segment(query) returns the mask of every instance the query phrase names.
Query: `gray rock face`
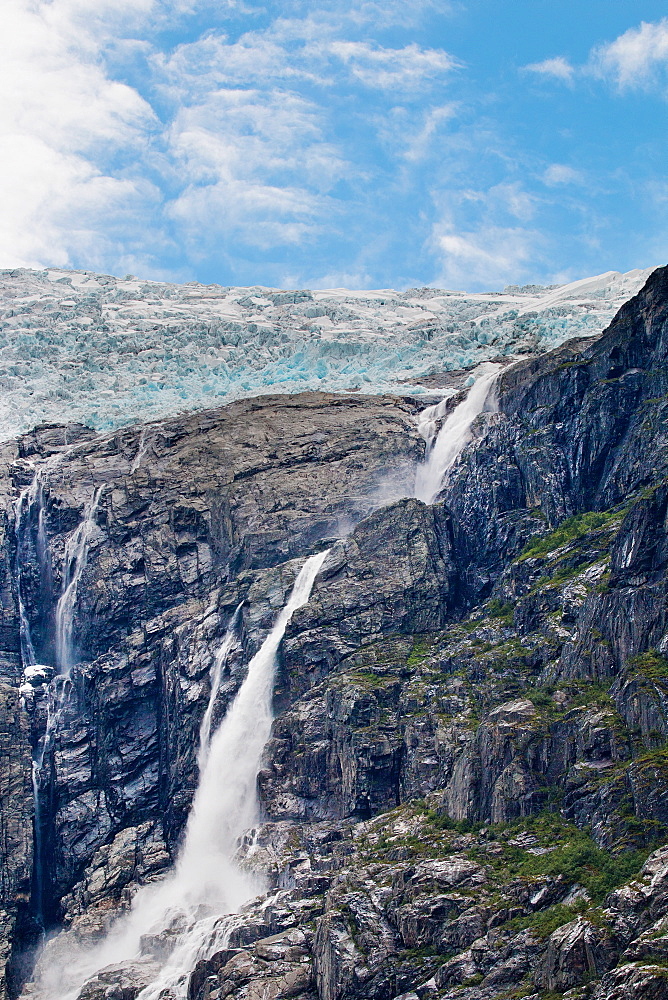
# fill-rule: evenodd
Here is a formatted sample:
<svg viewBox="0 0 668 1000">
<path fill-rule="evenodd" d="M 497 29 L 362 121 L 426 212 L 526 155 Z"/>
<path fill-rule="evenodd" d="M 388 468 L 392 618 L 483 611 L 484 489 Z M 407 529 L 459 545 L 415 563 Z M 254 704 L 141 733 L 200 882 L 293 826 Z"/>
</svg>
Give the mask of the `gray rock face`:
<svg viewBox="0 0 668 1000">
<path fill-rule="evenodd" d="M 576 920 L 563 925 L 553 932 L 548 941 L 547 948 L 534 979 L 536 985 L 554 991 L 563 991 L 588 979 L 598 978 L 615 963 L 618 953 L 607 933 L 579 916 Z"/>
<path fill-rule="evenodd" d="M 294 580 L 295 560 L 336 539 L 378 503 L 378 496 L 409 489 L 421 448 L 410 403 L 315 395 L 242 402 L 216 412 L 98 438 L 81 428 L 43 428 L 4 448 L 4 546 L 0 551 L 4 632 L 0 630 L 0 663 L 15 686 L 20 678 L 20 642 L 11 502 L 43 464 L 43 480 L 26 505 L 20 525 L 20 588 L 37 660 L 57 668 L 57 603 L 64 589 L 63 562 L 68 540 L 84 519 L 95 489 L 102 488 L 77 590 L 73 635 L 76 664 L 70 685 L 58 689 L 58 724 L 44 756 L 43 851 L 46 918 L 86 919 L 92 929 L 96 908 L 104 925 L 111 901 L 126 906 L 134 885 L 168 865 L 196 782 L 195 758 L 200 718 L 208 695 L 209 667 L 235 606 L 247 597 L 237 648 L 223 679 L 216 720 L 241 681 L 244 661 L 264 637 Z M 47 699 L 43 684 L 29 691 L 27 725 L 34 746 L 44 733 Z M 26 788 L 24 896 L 30 896 L 31 818 L 29 762 L 15 759 Z M 7 880 L 9 899 L 17 894 L 13 877 Z M 14 832 L 8 838 L 7 865 L 12 857 Z"/>
<path fill-rule="evenodd" d="M 668 272 L 660 271 L 603 336 L 504 371 L 498 386 L 498 412 L 482 416 L 434 506 L 409 498 L 421 447 L 411 401 L 317 394 L 246 401 L 218 410 L 98 437 L 78 428 L 41 428 L 5 449 L 0 560 L 0 663 L 16 705 L 21 663 L 21 603 L 38 662 L 56 668 L 65 587 L 78 579 L 70 643 L 75 659 L 69 682 L 36 672 L 23 688 L 27 713 L 7 717 L 24 742 L 10 754 L 13 790 L 5 930 L 13 996 L 24 977 L 19 954 L 35 938 L 35 892 L 30 905 L 31 809 L 29 746 L 38 747 L 51 713 L 42 771 L 40 861 L 45 919 L 82 941 L 98 939 L 141 883 L 161 877 L 174 858 L 197 780 L 196 753 L 214 656 L 241 602 L 214 716 L 218 723 L 294 582 L 305 555 L 331 547 L 308 604 L 295 613 L 282 643 L 274 700 L 276 717 L 258 781 L 265 822 L 248 862 L 267 870 L 272 892 L 243 910 L 230 935 L 192 968 L 188 1000 L 259 997 L 331 1000 L 498 1000 L 560 990 L 573 999 L 614 1000 L 626 986 L 652 998 L 664 953 L 668 860 L 658 845 L 668 839 L 668 719 L 667 524 Z M 104 970 L 86 986 L 82 998 L 135 997 L 173 944 L 168 932 L 146 941 L 137 964 Z M 35 464 L 45 463 L 41 485 L 27 497 L 16 535 L 10 503 L 32 480 Z M 86 557 L 73 555 L 72 538 L 87 523 Z M 639 849 L 655 850 L 638 879 Z"/>
<path fill-rule="evenodd" d="M 10 989 L 15 988 L 23 971 L 19 961 L 12 962 L 11 943 L 17 933 L 30 941 L 34 933 L 29 906 L 31 890 L 33 853 L 32 832 L 32 792 L 30 776 L 30 749 L 28 720 L 21 708 L 17 690 L 4 683 L 0 685 L 0 843 L 1 847 L 0 888 L 0 969 L 4 973 L 0 982 L 0 997 L 5 1000 L 8 980 Z"/>
</svg>

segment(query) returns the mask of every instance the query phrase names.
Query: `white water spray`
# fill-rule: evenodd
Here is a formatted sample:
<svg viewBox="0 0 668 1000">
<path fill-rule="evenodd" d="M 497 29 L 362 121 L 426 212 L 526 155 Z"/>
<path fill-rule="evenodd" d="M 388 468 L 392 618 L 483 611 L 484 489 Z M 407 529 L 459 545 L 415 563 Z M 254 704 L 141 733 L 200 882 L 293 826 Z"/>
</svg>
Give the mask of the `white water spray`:
<svg viewBox="0 0 668 1000">
<path fill-rule="evenodd" d="M 236 628 L 243 602 L 240 602 L 235 611 L 229 623 L 222 642 L 215 654 L 210 673 L 210 692 L 208 704 L 200 726 L 199 739 L 198 762 L 199 772 L 203 772 L 209 752 L 211 733 L 211 725 L 217 698 L 220 688 L 222 673 L 234 641 Z"/>
<path fill-rule="evenodd" d="M 43 465 L 35 470 L 31 483 L 22 490 L 16 503 L 14 524 L 16 547 L 15 574 L 20 624 L 21 659 L 24 682 L 20 690 L 24 698 L 35 690 L 32 683 L 36 677 L 47 683 L 53 673 L 53 667 L 37 664 L 30 624 L 23 597 L 22 572 L 25 530 L 30 530 L 33 509 L 36 505 L 38 513 L 36 547 L 36 554 L 41 576 L 40 587 L 51 580 L 45 517 L 44 490 L 48 474 L 63 458 L 63 452 L 50 457 Z M 45 754 L 51 743 L 62 704 L 63 689 L 54 691 L 46 687 L 47 713 L 46 729 L 33 751 L 31 774 L 34 809 L 34 877 L 32 903 L 38 923 L 43 924 L 44 868 L 43 818 L 42 813 L 42 771 Z"/>
<path fill-rule="evenodd" d="M 477 416 L 486 409 L 493 410 L 493 389 L 497 372 L 478 378 L 463 401 L 459 403 L 445 420 L 438 434 L 434 434 L 436 422 L 442 415 L 443 403 L 428 408 L 420 415 L 418 429 L 426 441 L 427 451 L 424 462 L 417 469 L 415 485 L 415 497 L 428 504 L 434 503 L 442 487 L 443 479 L 448 470 L 452 467 L 465 446 L 472 439 L 471 428 Z"/>
<path fill-rule="evenodd" d="M 139 439 L 136 453 L 130 468 L 130 474 L 133 475 L 140 467 L 143 460 L 146 456 L 148 452 L 150 444 L 147 433 L 147 429 L 145 426 L 141 432 Z"/>
<path fill-rule="evenodd" d="M 31 635 L 30 626 L 23 598 L 21 581 L 22 575 L 22 564 L 21 553 L 23 533 L 22 528 L 24 516 L 29 513 L 32 503 L 33 491 L 37 477 L 36 472 L 31 484 L 22 490 L 15 506 L 15 517 L 14 530 L 16 546 L 15 573 L 19 615 L 20 633 L 21 661 L 24 669 L 35 664 L 36 660 Z"/>
<path fill-rule="evenodd" d="M 249 663 L 247 675 L 210 743 L 190 813 L 182 850 L 172 875 L 159 883 L 150 884 L 138 891 L 129 914 L 119 920 L 101 945 L 70 955 L 61 963 L 45 960 L 34 995 L 43 1000 L 75 1000 L 84 982 L 106 967 L 140 958 L 143 942 L 170 929 L 178 928 L 170 957 L 136 1000 L 154 1000 L 166 996 L 179 1000 L 186 998 L 189 975 L 198 960 L 220 949 L 233 924 L 232 914 L 247 901 L 263 892 L 263 883 L 258 876 L 239 868 L 234 859 L 242 836 L 258 823 L 257 777 L 272 724 L 272 694 L 278 648 L 293 613 L 307 602 L 316 577 L 328 553 L 322 552 L 309 558 L 298 575 L 289 598 L 261 647 Z"/>
<path fill-rule="evenodd" d="M 73 663 L 74 656 L 73 639 L 74 615 L 80 578 L 87 563 L 89 545 L 94 531 L 97 526 L 96 518 L 100 500 L 104 486 L 98 486 L 95 491 L 92 498 L 85 508 L 83 519 L 66 542 L 63 563 L 61 596 L 58 601 L 55 618 L 56 644 L 56 660 L 58 672 L 69 676 Z"/>
<path fill-rule="evenodd" d="M 313 584 L 327 554 L 323 552 L 309 558 L 298 575 L 287 603 L 279 615 L 270 633 L 249 664 L 247 675 L 224 719 L 211 740 L 208 757 L 191 808 L 183 850 L 176 869 L 176 879 L 180 886 L 180 898 L 199 903 L 208 900 L 227 906 L 230 901 L 230 883 L 238 871 L 232 861 L 240 836 L 256 824 L 258 817 L 256 781 L 263 750 L 269 736 L 272 722 L 272 695 L 277 651 L 293 612 L 308 601 Z M 243 900 L 237 898 L 230 909 L 237 909 Z"/>
</svg>

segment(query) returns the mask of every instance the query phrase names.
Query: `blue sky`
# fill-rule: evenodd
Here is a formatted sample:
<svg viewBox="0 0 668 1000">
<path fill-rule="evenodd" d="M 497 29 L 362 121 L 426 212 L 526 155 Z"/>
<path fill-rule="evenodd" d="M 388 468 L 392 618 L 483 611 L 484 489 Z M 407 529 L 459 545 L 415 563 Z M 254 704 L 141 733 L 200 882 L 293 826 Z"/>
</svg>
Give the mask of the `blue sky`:
<svg viewBox="0 0 668 1000">
<path fill-rule="evenodd" d="M 593 273 L 662 264 L 668 259 L 668 180 L 666 148 L 666 99 L 668 95 L 668 23 L 664 5 L 652 0 L 532 0 L 511 4 L 494 0 L 376 0 L 257 3 L 226 0 L 4 0 L 0 64 L 0 199 L 0 267 L 58 265 L 170 280 L 305 287 L 406 287 L 425 284 L 472 290 L 500 289 L 508 283 L 569 281 Z"/>
</svg>

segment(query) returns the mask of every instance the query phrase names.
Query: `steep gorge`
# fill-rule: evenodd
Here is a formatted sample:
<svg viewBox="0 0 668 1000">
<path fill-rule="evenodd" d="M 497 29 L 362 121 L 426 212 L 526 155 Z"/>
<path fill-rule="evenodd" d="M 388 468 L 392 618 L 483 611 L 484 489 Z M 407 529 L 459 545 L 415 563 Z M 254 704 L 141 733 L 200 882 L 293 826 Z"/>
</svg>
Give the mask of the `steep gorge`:
<svg viewBox="0 0 668 1000">
<path fill-rule="evenodd" d="M 30 995 L 30 953 L 45 925 L 67 929 L 48 944 L 41 963 L 67 962 L 68 943 L 97 941 L 140 884 L 165 876 L 176 855 L 197 781 L 198 731 L 208 703 L 211 662 L 241 601 L 237 638 L 225 661 L 212 723 L 215 728 L 293 586 L 306 555 L 332 547 L 308 600 L 286 627 L 274 692 L 275 719 L 258 782 L 264 823 L 240 850 L 269 879 L 270 893 L 245 907 L 222 946 L 197 960 L 187 985 L 188 1000 L 257 997 L 499 1000 L 567 992 L 570 999 L 668 996 L 668 848 L 668 624 L 666 617 L 668 410 L 668 269 L 662 269 L 620 312 L 606 333 L 505 369 L 497 378 L 495 410 L 483 413 L 432 505 L 413 498 L 415 468 L 423 454 L 413 399 L 318 394 L 271 397 L 100 436 L 78 426 L 41 428 L 3 446 L 0 586 L 2 915 L 9 996 Z M 81 993 L 82 1000 L 134 1000 L 148 980 L 141 960 L 99 974 Z M 43 751 L 38 866 L 33 863 L 31 752 L 36 753 L 56 706 L 60 716 Z M 169 955 L 170 929 L 142 944 L 154 963 Z M 63 631 L 63 596 L 78 571 L 71 632 Z M 38 663 L 23 682 L 22 616 Z M 73 557 L 72 538 L 86 523 L 85 554 Z M 68 678 L 48 679 L 65 658 L 72 661 Z"/>
</svg>

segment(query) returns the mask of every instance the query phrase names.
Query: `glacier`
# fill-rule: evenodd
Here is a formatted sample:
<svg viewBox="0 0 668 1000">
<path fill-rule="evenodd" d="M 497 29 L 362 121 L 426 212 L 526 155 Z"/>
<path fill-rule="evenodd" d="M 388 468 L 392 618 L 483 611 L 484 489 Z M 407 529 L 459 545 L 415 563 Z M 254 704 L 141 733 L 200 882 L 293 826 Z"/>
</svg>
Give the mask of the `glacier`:
<svg viewBox="0 0 668 1000">
<path fill-rule="evenodd" d="M 427 396 L 444 395 L 444 373 L 475 369 L 480 363 L 544 352 L 574 337 L 597 335 L 606 327 L 620 306 L 643 286 L 652 269 L 613 272 L 557 286 L 510 286 L 502 292 L 469 294 L 426 287 L 399 292 L 390 290 L 351 291 L 343 289 L 287 291 L 262 287 L 235 288 L 195 283 L 177 284 L 51 268 L 0 270 L 0 440 L 7 440 L 41 423 L 79 423 L 103 431 L 268 393 L 293 393 L 306 390 Z"/>
</svg>

